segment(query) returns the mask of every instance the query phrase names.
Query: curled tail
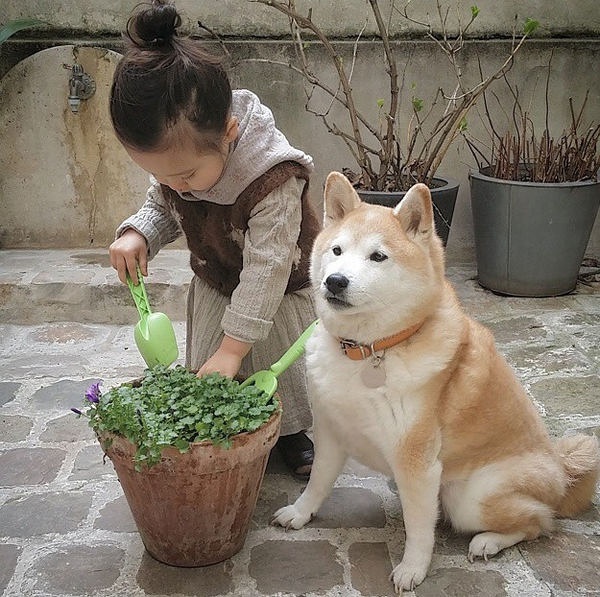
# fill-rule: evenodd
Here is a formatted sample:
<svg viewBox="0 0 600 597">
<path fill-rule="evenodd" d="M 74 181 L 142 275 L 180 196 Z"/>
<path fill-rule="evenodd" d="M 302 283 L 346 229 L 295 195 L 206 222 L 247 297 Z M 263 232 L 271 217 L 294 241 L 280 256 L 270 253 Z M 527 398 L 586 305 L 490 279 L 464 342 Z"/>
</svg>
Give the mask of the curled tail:
<svg viewBox="0 0 600 597">
<path fill-rule="evenodd" d="M 558 517 L 571 517 L 585 510 L 589 507 L 595 491 L 600 471 L 600 449 L 598 439 L 594 436 L 579 435 L 561 437 L 556 443 L 556 448 L 562 459 L 563 466 L 569 480 L 567 489 L 557 510 Z"/>
</svg>

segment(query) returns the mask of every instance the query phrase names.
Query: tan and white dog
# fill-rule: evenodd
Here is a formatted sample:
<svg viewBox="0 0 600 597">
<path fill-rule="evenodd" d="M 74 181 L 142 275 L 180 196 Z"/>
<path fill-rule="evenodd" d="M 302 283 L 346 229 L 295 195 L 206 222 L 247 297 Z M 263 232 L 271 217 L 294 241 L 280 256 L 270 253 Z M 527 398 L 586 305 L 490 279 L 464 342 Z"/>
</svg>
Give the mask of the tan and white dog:
<svg viewBox="0 0 600 597">
<path fill-rule="evenodd" d="M 297 530 L 307 523 L 327 497 L 348 456 L 395 479 L 402 505 L 406 536 L 404 557 L 391 574 L 397 591 L 411 590 L 425 579 L 431 560 L 439 506 L 457 531 L 475 534 L 469 544 L 469 558 L 488 557 L 520 541 L 533 539 L 551 528 L 555 516 L 571 516 L 589 507 L 598 477 L 600 458 L 597 438 L 578 434 L 552 442 L 537 411 L 505 360 L 497 352 L 491 332 L 464 314 L 445 275 L 442 243 L 435 233 L 430 192 L 426 186 L 417 183 L 394 209 L 362 203 L 345 176 L 333 171 L 325 184 L 325 226 L 313 248 L 311 272 L 320 322 L 306 347 L 314 421 L 315 458 L 309 483 L 296 502 L 275 512 L 274 523 Z"/>
</svg>

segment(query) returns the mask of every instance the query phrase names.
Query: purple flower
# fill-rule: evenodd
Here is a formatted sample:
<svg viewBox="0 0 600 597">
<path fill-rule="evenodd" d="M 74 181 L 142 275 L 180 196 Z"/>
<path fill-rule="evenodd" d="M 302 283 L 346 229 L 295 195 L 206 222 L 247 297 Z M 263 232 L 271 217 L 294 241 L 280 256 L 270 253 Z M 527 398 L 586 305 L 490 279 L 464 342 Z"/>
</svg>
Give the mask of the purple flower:
<svg viewBox="0 0 600 597">
<path fill-rule="evenodd" d="M 91 403 L 97 404 L 101 395 L 100 386 L 101 382 L 100 381 L 90 385 L 85 394 L 85 398 Z"/>
</svg>

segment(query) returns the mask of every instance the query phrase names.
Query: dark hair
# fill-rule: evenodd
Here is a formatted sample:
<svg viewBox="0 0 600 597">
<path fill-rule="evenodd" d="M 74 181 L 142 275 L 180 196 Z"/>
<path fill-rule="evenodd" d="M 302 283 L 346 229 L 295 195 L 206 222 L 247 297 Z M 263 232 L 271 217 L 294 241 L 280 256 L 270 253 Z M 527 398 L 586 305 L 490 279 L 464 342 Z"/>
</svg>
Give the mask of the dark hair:
<svg viewBox="0 0 600 597">
<path fill-rule="evenodd" d="M 126 50 L 114 73 L 110 96 L 110 114 L 117 137 L 125 145 L 139 151 L 163 150 L 169 142 L 169 132 L 186 119 L 199 134 L 195 137 L 195 141 L 209 147 L 215 145 L 224 134 L 231 107 L 232 95 L 230 83 L 221 58 L 208 53 L 199 42 L 188 37 L 178 37 L 177 30 L 181 24 L 181 18 L 175 7 L 165 0 L 154 0 L 148 4 L 140 5 L 135 13 L 129 18 L 125 32 Z"/>
</svg>

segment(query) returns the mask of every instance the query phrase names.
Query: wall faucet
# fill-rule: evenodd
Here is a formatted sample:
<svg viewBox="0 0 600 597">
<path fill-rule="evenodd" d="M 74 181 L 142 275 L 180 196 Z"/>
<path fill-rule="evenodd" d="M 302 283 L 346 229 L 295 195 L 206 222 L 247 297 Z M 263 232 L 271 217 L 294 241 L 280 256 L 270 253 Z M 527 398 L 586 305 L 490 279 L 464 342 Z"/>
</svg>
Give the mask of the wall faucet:
<svg viewBox="0 0 600 597">
<path fill-rule="evenodd" d="M 63 64 L 64 68 L 71 71 L 71 75 L 69 79 L 69 90 L 68 101 L 70 109 L 74 113 L 78 113 L 81 101 L 90 98 L 94 93 L 96 89 L 96 84 L 93 78 L 84 71 L 83 67 L 76 63 L 72 65 Z"/>
</svg>

